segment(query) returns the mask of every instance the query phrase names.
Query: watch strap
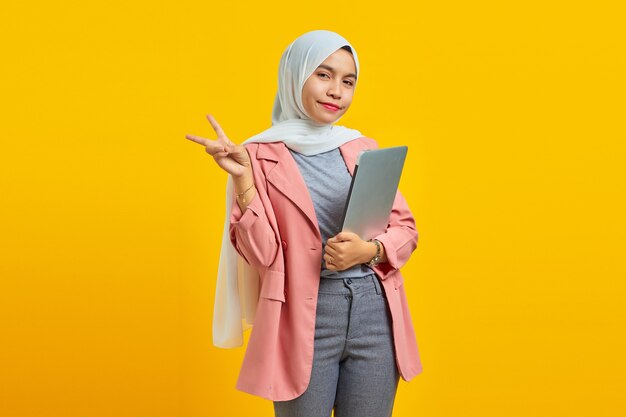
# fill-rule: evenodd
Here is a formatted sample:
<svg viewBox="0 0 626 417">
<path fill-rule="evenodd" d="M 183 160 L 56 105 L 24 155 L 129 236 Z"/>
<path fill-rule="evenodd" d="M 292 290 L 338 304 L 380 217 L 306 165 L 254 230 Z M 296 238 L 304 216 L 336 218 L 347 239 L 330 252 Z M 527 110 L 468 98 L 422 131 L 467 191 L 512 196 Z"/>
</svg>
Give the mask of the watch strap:
<svg viewBox="0 0 626 417">
<path fill-rule="evenodd" d="M 368 242 L 373 242 L 376 246 L 376 253 L 372 259 L 366 264 L 371 267 L 376 265 L 380 262 L 381 246 L 380 248 L 381 242 L 376 239 L 368 239 Z"/>
</svg>

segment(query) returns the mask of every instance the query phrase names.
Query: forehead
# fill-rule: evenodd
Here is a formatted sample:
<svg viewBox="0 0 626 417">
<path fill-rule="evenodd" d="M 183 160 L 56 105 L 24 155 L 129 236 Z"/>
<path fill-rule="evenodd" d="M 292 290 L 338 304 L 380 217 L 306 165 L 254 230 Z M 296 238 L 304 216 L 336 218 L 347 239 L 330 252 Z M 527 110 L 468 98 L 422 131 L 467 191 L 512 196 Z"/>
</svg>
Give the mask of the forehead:
<svg viewBox="0 0 626 417">
<path fill-rule="evenodd" d="M 318 68 L 323 66 L 332 71 L 340 75 L 347 75 L 356 73 L 356 68 L 354 59 L 351 53 L 343 49 L 339 49 L 329 56 L 322 62 Z"/>
</svg>

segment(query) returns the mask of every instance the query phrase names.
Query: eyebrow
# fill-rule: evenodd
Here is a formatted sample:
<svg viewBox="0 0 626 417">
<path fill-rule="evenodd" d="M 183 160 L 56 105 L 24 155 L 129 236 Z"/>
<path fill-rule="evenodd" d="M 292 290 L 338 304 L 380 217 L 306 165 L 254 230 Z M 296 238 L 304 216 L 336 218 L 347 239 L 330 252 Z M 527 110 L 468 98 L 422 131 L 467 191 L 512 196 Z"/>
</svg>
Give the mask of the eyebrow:
<svg viewBox="0 0 626 417">
<path fill-rule="evenodd" d="M 335 70 L 331 67 L 327 65 L 323 64 L 322 64 L 317 67 L 319 68 L 323 68 L 335 73 Z M 356 81 L 357 77 L 356 74 L 352 73 L 350 73 L 345 76 L 349 77 L 353 77 Z"/>
</svg>

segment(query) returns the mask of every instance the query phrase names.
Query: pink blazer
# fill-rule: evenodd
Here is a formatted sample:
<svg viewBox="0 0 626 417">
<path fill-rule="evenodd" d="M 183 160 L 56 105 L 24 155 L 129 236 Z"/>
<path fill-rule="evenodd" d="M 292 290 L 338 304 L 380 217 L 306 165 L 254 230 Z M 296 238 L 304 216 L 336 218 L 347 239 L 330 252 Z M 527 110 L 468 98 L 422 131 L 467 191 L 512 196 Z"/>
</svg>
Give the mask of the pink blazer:
<svg viewBox="0 0 626 417">
<path fill-rule="evenodd" d="M 253 326 L 236 386 L 239 390 L 274 401 L 290 400 L 302 394 L 308 386 L 312 368 L 317 299 L 322 257 L 322 243 L 314 207 L 303 178 L 295 161 L 283 142 L 251 143 L 244 145 L 249 153 L 257 192 L 243 215 L 237 202 L 233 200 L 229 229 L 231 242 L 242 257 L 259 271 L 261 289 Z M 375 237 L 384 245 L 388 261 L 373 268 L 386 292 L 392 318 L 396 360 L 401 377 L 407 382 L 422 371 L 421 363 L 400 269 L 407 261 L 417 245 L 418 235 L 413 217 L 403 196 L 398 190 L 386 232 Z M 339 149 L 352 176 L 358 151 L 379 147 L 374 139 L 363 137 L 344 143 Z"/>
</svg>

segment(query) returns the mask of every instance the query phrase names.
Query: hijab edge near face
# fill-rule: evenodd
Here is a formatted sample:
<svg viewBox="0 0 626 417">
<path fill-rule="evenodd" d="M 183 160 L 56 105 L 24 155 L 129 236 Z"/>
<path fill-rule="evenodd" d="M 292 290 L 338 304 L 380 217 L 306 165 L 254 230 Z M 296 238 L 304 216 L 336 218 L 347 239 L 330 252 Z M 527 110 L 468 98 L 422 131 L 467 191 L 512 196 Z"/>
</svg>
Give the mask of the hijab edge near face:
<svg viewBox="0 0 626 417">
<path fill-rule="evenodd" d="M 272 126 L 265 130 L 245 140 L 242 144 L 253 142 L 284 142 L 287 147 L 297 152 L 308 156 L 328 151 L 340 146 L 347 141 L 363 136 L 360 131 L 333 124 L 321 124 L 311 119 L 304 111 L 302 100 L 302 90 L 308 78 L 330 55 L 345 46 L 349 46 L 355 64 L 357 77 L 361 78 L 358 56 L 354 47 L 343 37 L 335 32 L 324 30 L 315 30 L 302 35 L 292 42 L 282 54 L 279 65 L 278 82 L 278 90 L 275 97 L 272 115 Z"/>
</svg>

